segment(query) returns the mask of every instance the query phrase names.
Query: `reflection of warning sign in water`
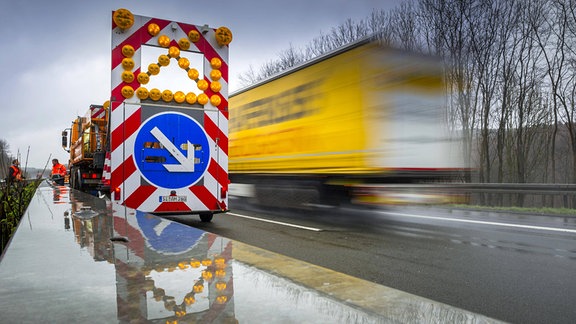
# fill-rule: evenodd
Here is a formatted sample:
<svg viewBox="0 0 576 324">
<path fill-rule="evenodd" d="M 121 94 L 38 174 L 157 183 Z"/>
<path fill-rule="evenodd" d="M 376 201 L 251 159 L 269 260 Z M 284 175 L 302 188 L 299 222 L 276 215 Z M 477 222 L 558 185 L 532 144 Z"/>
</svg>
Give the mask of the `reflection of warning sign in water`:
<svg viewBox="0 0 576 324">
<path fill-rule="evenodd" d="M 196 246 L 205 233 L 200 230 L 196 230 L 184 225 L 157 217 L 153 217 L 141 212 L 137 212 L 136 217 L 137 221 L 146 243 L 149 248 L 159 253 L 169 255 L 183 253 L 189 251 Z"/>
<path fill-rule="evenodd" d="M 177 189 L 192 186 L 201 179 L 208 167 L 210 159 L 210 149 L 207 134 L 199 123 L 187 115 L 179 112 L 167 112 L 154 115 L 144 122 L 138 131 L 134 145 L 134 158 L 136 166 L 147 181 L 159 187 L 171 189 Z"/>
</svg>

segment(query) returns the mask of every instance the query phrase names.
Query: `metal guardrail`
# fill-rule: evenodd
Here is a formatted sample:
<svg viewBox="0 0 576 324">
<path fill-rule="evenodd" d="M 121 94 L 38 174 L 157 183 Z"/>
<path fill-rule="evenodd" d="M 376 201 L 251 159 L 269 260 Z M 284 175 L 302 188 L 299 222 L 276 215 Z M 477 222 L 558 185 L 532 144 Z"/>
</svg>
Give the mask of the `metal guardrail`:
<svg viewBox="0 0 576 324">
<path fill-rule="evenodd" d="M 439 183 L 437 184 L 391 184 L 367 185 L 370 187 L 383 189 L 408 190 L 434 190 L 483 193 L 495 193 L 518 194 L 572 195 L 576 195 L 576 184 L 553 184 L 531 183 Z"/>
<path fill-rule="evenodd" d="M 576 208 L 576 184 L 515 183 L 429 183 L 425 184 L 365 184 L 356 186 L 364 195 L 372 198 L 368 198 L 368 203 L 429 203 L 434 204 L 436 199 L 439 203 L 451 202 L 476 205 L 530 207 L 540 208 L 544 207 L 559 208 Z M 417 198 L 413 201 L 409 200 Z"/>
</svg>

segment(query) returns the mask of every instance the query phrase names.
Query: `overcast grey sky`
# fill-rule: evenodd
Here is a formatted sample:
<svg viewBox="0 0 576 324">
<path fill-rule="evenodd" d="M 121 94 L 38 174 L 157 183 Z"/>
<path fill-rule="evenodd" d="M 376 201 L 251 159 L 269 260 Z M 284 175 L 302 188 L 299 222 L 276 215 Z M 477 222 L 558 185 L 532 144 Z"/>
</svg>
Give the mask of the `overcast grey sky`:
<svg viewBox="0 0 576 324">
<path fill-rule="evenodd" d="M 396 6 L 397 0 L 294 0 L 288 1 L 242 0 L 198 1 L 191 0 L 139 1 L 101 0 L 97 1 L 67 0 L 54 1 L 32 0 L 3 1 L 0 13 L 1 64 L 0 93 L 1 98 L 0 139 L 4 139 L 10 146 L 10 152 L 14 157 L 19 151 L 23 167 L 29 150 L 28 167 L 43 168 L 51 155 L 66 164 L 69 155 L 60 147 L 60 134 L 77 115 L 84 115 L 90 104 L 102 104 L 110 95 L 111 14 L 114 9 L 126 8 L 136 15 L 148 16 L 199 25 L 207 24 L 211 27 L 227 26 L 233 32 L 233 41 L 230 45 L 230 90 L 239 89 L 238 74 L 247 70 L 251 64 L 257 70 L 264 62 L 276 59 L 279 53 L 291 45 L 297 48 L 303 47 L 312 39 L 351 18 L 356 21 L 367 17 L 373 10 L 388 9 Z"/>
</svg>

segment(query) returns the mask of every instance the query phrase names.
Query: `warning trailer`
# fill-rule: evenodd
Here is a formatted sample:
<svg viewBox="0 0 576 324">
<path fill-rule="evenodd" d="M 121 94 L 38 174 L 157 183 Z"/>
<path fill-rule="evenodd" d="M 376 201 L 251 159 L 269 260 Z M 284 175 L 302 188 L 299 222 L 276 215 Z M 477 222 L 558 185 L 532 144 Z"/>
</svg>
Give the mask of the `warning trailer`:
<svg viewBox="0 0 576 324">
<path fill-rule="evenodd" d="M 76 189 L 110 192 L 111 199 L 128 207 L 144 212 L 178 214 L 199 214 L 202 221 L 210 221 L 215 213 L 228 211 L 228 50 L 233 35 L 227 27 L 215 28 L 135 15 L 126 9 L 118 9 L 112 13 L 111 89 L 110 100 L 100 106 L 92 105 L 86 115 L 73 121 L 68 142 L 68 131 L 63 132 L 63 146 L 70 151 L 70 186 Z M 174 71 L 174 67 L 185 76 L 187 81 L 176 85 L 177 89 L 162 89 L 148 85 L 170 67 Z M 162 53 L 151 61 L 142 54 L 149 49 Z M 202 58 L 191 61 L 189 55 Z"/>
</svg>

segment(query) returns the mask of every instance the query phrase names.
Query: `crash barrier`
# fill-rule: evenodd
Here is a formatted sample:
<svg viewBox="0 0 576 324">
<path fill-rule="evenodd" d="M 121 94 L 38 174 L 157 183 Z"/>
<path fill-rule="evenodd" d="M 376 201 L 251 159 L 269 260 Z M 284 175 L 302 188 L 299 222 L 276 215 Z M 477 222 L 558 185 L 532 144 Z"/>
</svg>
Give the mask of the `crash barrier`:
<svg viewBox="0 0 576 324">
<path fill-rule="evenodd" d="M 62 186 L 51 186 L 45 183 L 39 187 L 0 262 L 0 313 L 5 323 L 69 322 L 80 323 L 206 323 L 220 323 L 307 322 L 311 323 L 448 322 L 498 322 L 486 317 L 359 279 L 257 248 L 188 226 L 135 210 Z M 223 214 L 217 221 L 230 221 Z"/>
<path fill-rule="evenodd" d="M 400 204 L 407 203 L 411 204 L 426 203 L 451 203 L 488 206 L 547 208 L 576 208 L 576 184 L 551 184 L 529 183 L 427 183 L 425 184 L 366 184 L 356 185 L 355 191 L 358 197 L 358 201 L 362 203 L 385 204 Z"/>
</svg>

